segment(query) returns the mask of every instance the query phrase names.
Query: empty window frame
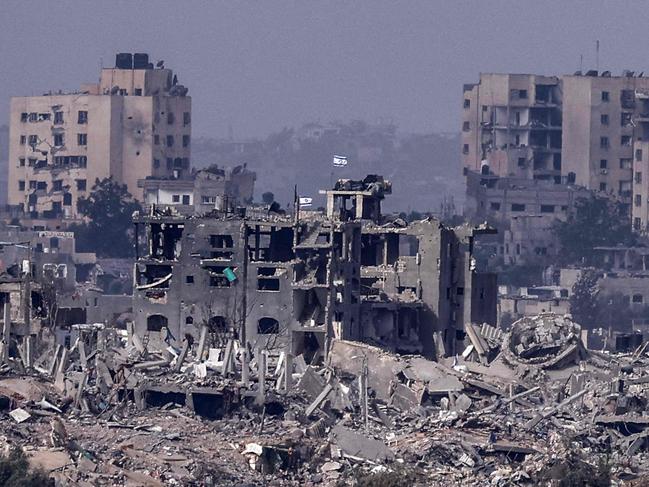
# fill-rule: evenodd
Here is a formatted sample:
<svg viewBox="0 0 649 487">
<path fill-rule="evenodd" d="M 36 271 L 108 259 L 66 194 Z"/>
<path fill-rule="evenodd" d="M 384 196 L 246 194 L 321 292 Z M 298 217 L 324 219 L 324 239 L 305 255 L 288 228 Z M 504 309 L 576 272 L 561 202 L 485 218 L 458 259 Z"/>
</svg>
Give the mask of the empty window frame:
<svg viewBox="0 0 649 487">
<path fill-rule="evenodd" d="M 258 276 L 257 289 L 260 291 L 267 291 L 276 292 L 280 290 L 280 282 L 279 275 L 280 269 L 273 267 L 259 267 L 257 270 L 257 278 Z"/>
<path fill-rule="evenodd" d="M 257 330 L 258 334 L 279 334 L 279 323 L 275 318 L 264 317 L 260 319 L 259 318 Z"/>
<path fill-rule="evenodd" d="M 218 234 L 216 235 L 210 235 L 210 243 L 211 247 L 216 248 L 233 248 L 234 242 L 232 235 L 226 234 Z"/>
<path fill-rule="evenodd" d="M 226 277 L 225 270 L 230 267 L 224 266 L 210 266 L 207 268 L 209 275 L 209 286 L 212 287 L 223 288 L 227 288 L 231 287 L 231 281 Z"/>
</svg>

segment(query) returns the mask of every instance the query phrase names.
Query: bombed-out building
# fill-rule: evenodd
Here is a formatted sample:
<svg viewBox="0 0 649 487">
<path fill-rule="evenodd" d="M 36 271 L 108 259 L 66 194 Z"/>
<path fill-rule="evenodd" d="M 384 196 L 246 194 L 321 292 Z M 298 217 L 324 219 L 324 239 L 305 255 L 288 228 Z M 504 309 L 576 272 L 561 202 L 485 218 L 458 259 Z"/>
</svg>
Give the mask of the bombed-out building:
<svg viewBox="0 0 649 487">
<path fill-rule="evenodd" d="M 369 176 L 363 181 L 340 180 L 333 190 L 325 192 L 327 199 L 327 217 L 335 221 L 354 219 L 362 221 L 361 251 L 361 339 L 404 353 L 421 353 L 429 357 L 452 355 L 464 338 L 464 323 L 496 323 L 496 275 L 477 272 L 472 254 L 474 236 L 480 233 L 494 233 L 490 228 L 459 227 L 455 229 L 447 228 L 435 219 L 428 219 L 407 224 L 404 220 L 384 218 L 381 213 L 381 201 L 392 192 L 391 184 L 382 178 Z"/>
<path fill-rule="evenodd" d="M 137 250 L 133 307 L 136 334 L 177 345 L 185 339 L 198 339 L 204 326 L 217 339 L 237 338 L 251 348 L 278 348 L 312 360 L 327 351 L 329 338 L 369 341 L 401 352 L 420 352 L 430 357 L 450 355 L 463 346 L 465 322 L 496 323 L 496 276 L 477 272 L 472 254 L 474 235 L 491 229 L 462 227 L 452 230 L 431 219 L 410 224 L 381 217 L 381 202 L 392 190 L 389 182 L 378 176 L 369 176 L 362 181 L 341 180 L 326 194 L 326 214 L 298 209 L 291 215 L 253 208 L 216 210 L 203 216 L 185 217 L 169 209 L 135 217 L 136 232 L 147 244 Z"/>
<path fill-rule="evenodd" d="M 136 233 L 146 232 L 147 248 L 138 251 L 135 273 L 134 308 L 135 331 L 142 336 L 167 328 L 170 342 L 177 342 L 188 336 L 198 338 L 202 326 L 206 326 L 217 340 L 236 337 L 255 348 L 269 349 L 288 346 L 293 354 L 303 354 L 310 358 L 326 349 L 326 337 L 352 338 L 358 335 L 360 300 L 360 222 L 336 222 L 303 214 L 290 216 L 247 208 L 236 211 L 216 211 L 208 216 L 192 218 L 157 213 L 135 217 Z"/>
</svg>

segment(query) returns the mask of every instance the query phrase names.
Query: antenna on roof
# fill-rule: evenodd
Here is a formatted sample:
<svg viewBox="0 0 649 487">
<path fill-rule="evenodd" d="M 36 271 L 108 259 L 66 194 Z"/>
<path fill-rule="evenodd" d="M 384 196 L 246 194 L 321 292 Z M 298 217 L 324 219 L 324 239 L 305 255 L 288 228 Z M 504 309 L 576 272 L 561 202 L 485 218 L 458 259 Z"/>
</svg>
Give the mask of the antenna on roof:
<svg viewBox="0 0 649 487">
<path fill-rule="evenodd" d="M 600 41 L 598 40 L 596 40 L 596 70 L 599 71 L 599 57 Z"/>
<path fill-rule="evenodd" d="M 580 62 L 579 73 L 581 74 L 583 71 L 583 54 L 580 54 Z"/>
</svg>

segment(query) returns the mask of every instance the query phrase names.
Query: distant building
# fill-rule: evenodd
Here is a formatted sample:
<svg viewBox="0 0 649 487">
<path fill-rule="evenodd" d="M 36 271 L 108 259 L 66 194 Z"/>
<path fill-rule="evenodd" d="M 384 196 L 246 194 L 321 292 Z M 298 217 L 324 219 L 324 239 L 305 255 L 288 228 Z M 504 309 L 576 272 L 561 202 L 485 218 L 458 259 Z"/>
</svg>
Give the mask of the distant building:
<svg viewBox="0 0 649 487">
<path fill-rule="evenodd" d="M 465 170 L 466 180 L 465 218 L 474 223 L 486 221 L 499 229 L 497 237 L 491 240 L 494 256 L 505 265 L 514 265 L 532 262 L 552 261 L 558 254 L 560 247 L 556 236 L 552 231 L 552 227 L 557 220 L 565 221 L 575 208 L 575 204 L 578 200 L 592 197 L 592 192 L 580 186 L 564 184 L 555 184 L 551 181 L 518 177 L 502 177 L 492 174 L 483 174 L 470 170 Z"/>
<path fill-rule="evenodd" d="M 7 186 L 8 176 L 9 138 L 9 127 L 3 124 L 0 128 L 0 208 L 4 208 L 7 203 L 7 194 L 6 190 Z"/>
<path fill-rule="evenodd" d="M 562 126 L 561 109 L 562 97 L 559 78 L 554 77 L 520 74 L 489 74 L 482 73 L 478 84 L 464 85 L 462 133 L 462 155 L 465 167 L 480 173 L 483 164 L 488 164 L 492 172 L 501 176 L 514 176 L 548 180 L 561 183 L 561 144 Z"/>
<path fill-rule="evenodd" d="M 564 288 L 560 286 L 546 286 L 530 287 L 510 288 L 507 286 L 499 286 L 498 309 L 498 315 L 501 321 L 500 325 L 505 327 L 512 323 L 503 323 L 502 318 L 507 315 L 510 320 L 514 321 L 525 316 L 534 316 L 542 313 L 551 312 L 559 314 L 566 314 L 570 312 L 570 289 Z"/>
<path fill-rule="evenodd" d="M 56 285 L 57 289 L 61 291 L 69 291 L 74 290 L 77 279 L 77 266 L 93 266 L 96 261 L 95 253 L 80 253 L 76 251 L 74 235 L 72 232 L 23 230 L 14 226 L 0 226 L 0 273 L 7 272 L 17 275 L 29 271 L 34 279 L 40 282 L 49 282 Z"/>
<path fill-rule="evenodd" d="M 480 222 L 485 220 L 495 224 L 506 224 L 511 218 L 519 216 L 544 216 L 564 220 L 573 212 L 577 200 L 592 197 L 592 192 L 580 186 L 563 184 L 554 184 L 548 181 L 518 177 L 503 177 L 493 174 L 484 174 L 471 170 L 465 170 L 466 179 L 465 216 L 472 221 Z"/>
<path fill-rule="evenodd" d="M 182 214 L 203 214 L 215 209 L 222 209 L 226 206 L 242 206 L 250 203 L 253 198 L 256 173 L 249 170 L 244 166 L 237 166 L 232 169 L 215 167 L 199 170 L 185 177 L 168 179 L 150 178 L 138 181 L 138 186 L 144 189 L 144 204 L 149 205 L 154 205 L 158 207 L 173 207 Z"/>
<path fill-rule="evenodd" d="M 484 171 L 498 175 L 548 180 L 557 184 L 574 184 L 615 197 L 628 207 L 630 216 L 632 201 L 634 204 L 634 227 L 639 230 L 646 229 L 648 209 L 646 183 L 642 183 L 642 166 L 649 161 L 645 145 L 647 140 L 646 127 L 648 110 L 644 100 L 649 92 L 649 79 L 627 71 L 621 76 L 611 76 L 610 72 L 589 71 L 585 74 L 556 77 L 550 77 L 527 74 L 481 74 L 479 84 L 465 85 L 463 103 L 462 150 L 464 167 L 477 172 Z M 634 157 L 638 167 L 634 175 Z M 633 186 L 637 177 L 638 187 Z M 634 195 L 640 195 L 636 203 Z"/>
<path fill-rule="evenodd" d="M 126 185 L 135 198 L 142 200 L 143 196 L 136 183 L 147 176 L 164 177 L 178 177 L 190 171 L 191 99 L 172 71 L 149 63 L 148 54 L 117 54 L 115 67 L 102 69 L 99 84 L 84 85 L 77 93 L 48 93 L 40 96 L 12 97 L 10 119 L 8 205 L 23 212 L 39 227 L 54 227 L 79 217 L 76 204 L 79 197 L 88 196 L 96 179 L 111 177 Z"/>
</svg>

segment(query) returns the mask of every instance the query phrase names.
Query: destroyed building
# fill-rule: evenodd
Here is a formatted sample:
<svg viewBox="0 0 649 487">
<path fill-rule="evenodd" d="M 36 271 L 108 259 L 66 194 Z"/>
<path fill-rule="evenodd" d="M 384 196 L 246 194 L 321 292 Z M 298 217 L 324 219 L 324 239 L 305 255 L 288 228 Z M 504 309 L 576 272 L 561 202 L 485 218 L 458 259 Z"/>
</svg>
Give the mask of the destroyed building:
<svg viewBox="0 0 649 487">
<path fill-rule="evenodd" d="M 451 355 L 463 348 L 464 326 L 467 322 L 496 324 L 496 275 L 477 272 L 472 254 L 474 235 L 493 231 L 488 228 L 446 228 L 434 219 L 412 223 L 385 220 L 381 214 L 381 202 L 392 186 L 380 176 L 369 176 L 362 181 L 340 180 L 333 190 L 326 191 L 327 205 L 326 215 L 299 210 L 290 216 L 252 208 L 218 211 L 193 218 L 156 210 L 134 218 L 137 235 L 146 235 L 146 248 L 138 249 L 133 306 L 136 333 L 157 339 L 160 329 L 167 329 L 169 343 L 179 343 L 188 335 L 198 340 L 203 324 L 225 337 L 234 335 L 256 347 L 284 348 L 293 355 L 304 354 L 310 358 L 325 353 L 331 338 L 365 340 L 399 352 L 419 352 L 430 357 Z"/>
<path fill-rule="evenodd" d="M 158 178 L 152 177 L 138 181 L 138 187 L 144 188 L 144 204 L 162 207 L 173 207 L 182 214 L 202 214 L 216 208 L 222 208 L 229 205 L 243 206 L 250 203 L 253 198 L 256 173 L 247 169 L 245 165 L 238 165 L 233 168 L 221 168 L 215 165 L 178 178 Z"/>
<path fill-rule="evenodd" d="M 173 342 L 178 342 L 188 335 L 198 339 L 201 326 L 207 325 L 211 332 L 226 337 L 241 333 L 240 340 L 261 348 L 288 347 L 295 354 L 315 355 L 324 351 L 327 337 L 336 336 L 350 338 L 358 336 L 360 295 L 360 224 L 354 221 L 338 222 L 316 218 L 286 216 L 252 209 L 242 210 L 236 213 L 216 212 L 204 217 L 189 218 L 156 214 L 138 216 L 134 219 L 137 234 L 146 233 L 147 248 L 137 254 L 133 302 L 135 329 L 137 334 L 156 336 L 163 327 L 168 328 Z"/>
</svg>

